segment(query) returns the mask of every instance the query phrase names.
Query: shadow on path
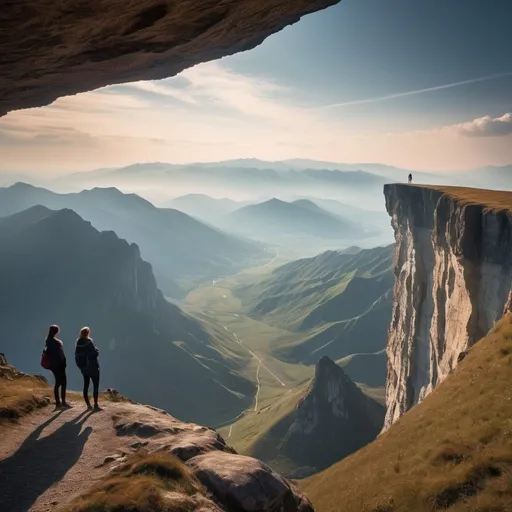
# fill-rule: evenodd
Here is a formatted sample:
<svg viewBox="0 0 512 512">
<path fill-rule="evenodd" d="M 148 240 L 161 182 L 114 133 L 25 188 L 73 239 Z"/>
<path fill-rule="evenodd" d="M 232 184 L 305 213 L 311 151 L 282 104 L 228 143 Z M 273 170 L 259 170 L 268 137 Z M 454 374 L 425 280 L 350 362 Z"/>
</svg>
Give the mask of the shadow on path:
<svg viewBox="0 0 512 512">
<path fill-rule="evenodd" d="M 59 417 L 61 413 L 56 414 L 35 429 L 24 441 L 18 450 L 11 456 L 0 462 L 0 511 L 13 512 L 27 512 L 41 494 L 54 484 L 60 481 L 63 477 L 77 462 L 92 431 L 90 426 L 81 431 L 84 423 L 91 414 L 84 412 L 64 424 L 46 437 L 39 438 L 44 429 Z"/>
</svg>

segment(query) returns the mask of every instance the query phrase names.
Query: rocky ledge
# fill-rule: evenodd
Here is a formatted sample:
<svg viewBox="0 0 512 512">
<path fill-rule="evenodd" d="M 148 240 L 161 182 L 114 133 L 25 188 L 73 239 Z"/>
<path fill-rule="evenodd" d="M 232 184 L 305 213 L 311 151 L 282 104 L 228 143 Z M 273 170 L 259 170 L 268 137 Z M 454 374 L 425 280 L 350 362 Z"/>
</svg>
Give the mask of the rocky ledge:
<svg viewBox="0 0 512 512">
<path fill-rule="evenodd" d="M 162 452 L 175 456 L 188 466 L 194 475 L 208 491 L 209 507 L 203 503 L 202 508 L 213 510 L 226 510 L 254 512 L 312 512 L 313 508 L 308 499 L 299 492 L 293 484 L 272 470 L 269 466 L 254 458 L 237 454 L 216 431 L 210 428 L 178 421 L 164 411 L 143 405 L 118 403 L 109 405 L 109 409 L 113 414 L 114 428 L 119 440 L 119 451 L 106 457 L 104 464 L 114 470 L 124 463 L 129 452 L 141 449 L 149 453 Z"/>
<path fill-rule="evenodd" d="M 297 21 L 304 15 L 336 4 L 339 0 L 227 0 L 220 1 L 204 0 L 116 0 L 49 2 L 42 0 L 4 0 L 0 14 L 0 24 L 5 37 L 0 42 L 0 116 L 11 110 L 41 106 L 50 103 L 60 96 L 75 94 L 108 85 L 140 80 L 159 79 L 172 76 L 193 65 L 250 49 L 260 44 L 266 37 Z"/>
<path fill-rule="evenodd" d="M 387 210 L 391 217 L 396 239 L 394 304 L 387 348 L 388 365 L 386 398 L 387 408 L 385 428 L 429 394 L 435 386 L 444 380 L 464 356 L 467 349 L 485 335 L 510 307 L 512 283 L 512 192 L 504 192 L 452 187 L 412 186 L 401 184 L 393 184 L 384 186 Z"/>
</svg>

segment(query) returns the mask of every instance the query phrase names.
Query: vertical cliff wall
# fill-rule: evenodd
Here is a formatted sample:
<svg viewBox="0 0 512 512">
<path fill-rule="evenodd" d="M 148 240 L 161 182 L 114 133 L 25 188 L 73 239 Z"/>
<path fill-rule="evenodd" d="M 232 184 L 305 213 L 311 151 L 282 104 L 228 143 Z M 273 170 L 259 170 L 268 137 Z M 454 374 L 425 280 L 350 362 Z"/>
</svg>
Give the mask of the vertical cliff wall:
<svg viewBox="0 0 512 512">
<path fill-rule="evenodd" d="M 387 348 L 388 365 L 386 398 L 387 410 L 384 429 L 388 427 L 410 408 L 421 400 L 454 369 L 462 353 L 485 334 L 510 306 L 512 279 L 512 193 L 448 187 L 427 187 L 393 184 L 384 186 L 387 210 L 391 217 L 396 239 L 394 303 Z"/>
</svg>

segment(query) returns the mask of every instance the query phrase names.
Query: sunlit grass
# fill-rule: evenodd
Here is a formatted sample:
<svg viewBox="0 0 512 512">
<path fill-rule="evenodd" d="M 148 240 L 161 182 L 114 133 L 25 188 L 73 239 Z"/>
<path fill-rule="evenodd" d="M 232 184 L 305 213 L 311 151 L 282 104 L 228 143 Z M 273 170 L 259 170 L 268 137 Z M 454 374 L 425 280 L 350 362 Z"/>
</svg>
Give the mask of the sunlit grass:
<svg viewBox="0 0 512 512">
<path fill-rule="evenodd" d="M 48 405 L 49 401 L 47 397 L 50 393 L 50 389 L 43 379 L 38 377 L 24 376 L 4 378 L 0 375 L 0 426 L 19 420 L 22 417 L 38 408 Z"/>
<path fill-rule="evenodd" d="M 163 453 L 155 453 L 151 455 L 143 454 L 136 454 L 118 468 L 113 471 L 110 476 L 62 509 L 63 512 L 113 512 L 126 511 L 149 512 L 188 512 L 196 509 L 197 505 L 192 496 L 196 494 L 204 494 L 204 489 L 186 466 L 173 456 Z"/>
<path fill-rule="evenodd" d="M 482 205 L 486 209 L 493 211 L 512 211 L 512 192 L 506 191 L 498 191 L 465 187 L 443 186 L 437 186 L 421 185 L 421 187 L 434 189 L 440 191 L 464 205 Z"/>
<path fill-rule="evenodd" d="M 341 509 L 347 512 L 422 512 L 448 509 L 452 511 L 512 511 L 512 315 L 507 315 L 488 336 L 477 343 L 454 373 L 428 397 L 370 445 L 323 472 L 302 482 L 302 487 L 320 512 L 336 511 Z"/>
</svg>

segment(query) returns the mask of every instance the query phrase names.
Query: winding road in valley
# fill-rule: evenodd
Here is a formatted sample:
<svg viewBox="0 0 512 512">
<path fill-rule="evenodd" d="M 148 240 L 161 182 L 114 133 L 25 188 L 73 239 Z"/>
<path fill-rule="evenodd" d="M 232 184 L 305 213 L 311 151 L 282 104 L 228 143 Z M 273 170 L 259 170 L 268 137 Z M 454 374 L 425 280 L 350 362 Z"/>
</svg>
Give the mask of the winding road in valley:
<svg viewBox="0 0 512 512">
<path fill-rule="evenodd" d="M 247 412 L 247 411 L 252 410 L 255 412 L 258 412 L 259 396 L 261 388 L 260 375 L 260 369 L 263 367 L 281 386 L 286 387 L 286 384 L 278 377 L 265 365 L 260 357 L 255 354 L 252 350 L 245 346 L 243 342 L 235 332 L 229 331 L 228 327 L 224 325 L 223 327 L 227 332 L 233 336 L 234 340 L 248 352 L 258 363 L 256 374 L 256 379 L 257 387 L 255 396 L 254 400 L 255 402 L 254 409 L 250 408 L 245 410 L 232 420 L 228 434 L 226 440 L 230 438 L 232 434 L 233 424 Z"/>
<path fill-rule="evenodd" d="M 225 440 L 230 438 L 232 434 L 233 424 L 244 415 L 248 411 L 258 412 L 260 390 L 261 392 L 260 371 L 262 367 L 265 370 L 283 387 L 287 387 L 285 383 L 264 364 L 263 360 L 250 349 L 243 342 L 235 332 L 229 330 L 227 326 L 223 325 L 224 330 L 232 336 L 234 340 L 248 352 L 254 360 L 258 362 L 256 373 L 256 391 L 254 399 L 254 407 L 247 408 L 234 418 L 228 422 L 216 426 L 217 429 L 230 423 L 229 433 Z M 254 267 L 257 268 L 263 268 L 269 266 L 274 263 L 279 256 L 279 250 L 276 250 L 276 253 L 271 260 L 260 267 Z M 220 279 L 214 279 L 212 282 L 212 287 L 216 286 Z M 239 314 L 233 313 L 235 317 L 240 318 Z M 223 299 L 228 296 L 223 295 Z"/>
</svg>

